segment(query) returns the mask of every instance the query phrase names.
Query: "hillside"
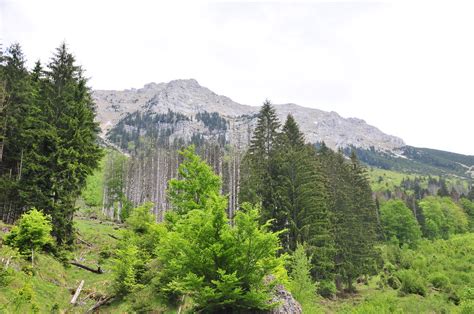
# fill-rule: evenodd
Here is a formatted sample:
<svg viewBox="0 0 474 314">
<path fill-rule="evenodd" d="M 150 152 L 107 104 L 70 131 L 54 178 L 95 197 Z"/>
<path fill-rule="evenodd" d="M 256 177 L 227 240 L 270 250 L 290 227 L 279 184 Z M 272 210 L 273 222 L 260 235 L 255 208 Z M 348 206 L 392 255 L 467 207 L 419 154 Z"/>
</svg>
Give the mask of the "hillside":
<svg viewBox="0 0 474 314">
<path fill-rule="evenodd" d="M 93 95 L 97 105 L 97 118 L 102 128 L 102 136 L 109 143 L 129 153 L 137 153 L 142 148 L 158 146 L 166 147 L 184 142 L 200 145 L 204 142 L 215 142 L 222 146 L 228 144 L 242 151 L 247 146 L 256 123 L 259 107 L 240 104 L 225 96 L 221 96 L 202 86 L 194 79 L 187 80 L 175 80 L 168 83 L 150 83 L 139 89 L 132 89 L 120 91 L 108 90 L 95 90 Z M 334 149 L 343 148 L 347 156 L 354 148 L 359 158 L 367 165 L 388 170 L 426 175 L 456 176 L 471 179 L 474 174 L 474 157 L 437 150 L 408 146 L 399 138 L 387 134 L 357 118 L 343 118 L 335 112 L 326 112 L 318 109 L 301 107 L 295 104 L 281 104 L 275 106 L 280 121 L 284 121 L 290 112 L 298 123 L 308 142 L 317 143 L 324 141 L 326 145 Z"/>
<path fill-rule="evenodd" d="M 14 254 L 10 262 L 8 276 L 2 273 L 0 285 L 0 311 L 7 313 L 31 312 L 35 309 L 41 313 L 52 312 L 84 313 L 100 300 L 110 295 L 113 281 L 112 266 L 117 241 L 108 235 L 120 236 L 118 226 L 101 220 L 77 219 L 76 226 L 83 242 L 79 242 L 71 254 L 73 258 L 91 266 L 99 265 L 104 269 L 104 274 L 95 274 L 72 266 L 66 267 L 57 260 L 45 254 L 40 254 L 33 272 L 29 266 L 29 262 Z M 472 293 L 470 288 L 474 282 L 472 275 L 472 258 L 474 241 L 473 233 L 453 237 L 449 240 L 425 241 L 416 249 L 408 249 L 398 250 L 385 244 L 382 248 L 385 263 L 394 263 L 392 259 L 398 257 L 403 265 L 417 275 L 427 277 L 423 281 L 426 291 L 426 297 L 415 294 L 404 294 L 398 289 L 394 289 L 384 283 L 383 272 L 371 279 L 368 284 L 357 284 L 358 293 L 339 297 L 332 300 L 320 298 L 312 309 L 319 313 L 388 313 L 397 310 L 404 313 L 432 313 L 451 312 L 463 310 L 468 312 L 472 307 Z M 100 311 L 109 312 L 130 312 L 140 305 L 126 299 L 103 307 Z M 81 279 L 85 281 L 84 288 L 76 306 L 68 304 Z M 1 256 L 12 256 L 12 250 L 4 245 L 0 250 Z M 445 286 L 436 287 L 438 278 L 449 278 Z M 161 308 L 164 313 L 174 313 L 173 309 Z M 391 271 L 398 271 L 396 263 L 396 268 Z"/>
<path fill-rule="evenodd" d="M 359 159 L 363 162 L 370 166 L 376 167 L 381 169 L 390 170 L 412 174 L 438 176 L 451 176 L 469 179 L 474 178 L 474 156 L 465 155 L 438 150 L 405 146 L 393 151 L 378 151 L 374 149 L 367 149 L 352 147 L 344 149 L 346 155 L 349 155 L 351 150 L 355 150 Z"/>
</svg>

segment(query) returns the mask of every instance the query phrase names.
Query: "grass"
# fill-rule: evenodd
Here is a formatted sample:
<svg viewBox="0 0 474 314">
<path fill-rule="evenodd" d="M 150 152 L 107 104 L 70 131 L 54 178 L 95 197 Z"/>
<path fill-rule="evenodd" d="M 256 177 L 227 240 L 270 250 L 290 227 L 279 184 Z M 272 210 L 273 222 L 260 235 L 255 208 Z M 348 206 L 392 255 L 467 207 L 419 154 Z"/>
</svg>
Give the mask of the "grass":
<svg viewBox="0 0 474 314">
<path fill-rule="evenodd" d="M 108 235 L 111 234 L 118 237 L 120 233 L 117 226 L 110 223 L 93 220 L 76 220 L 76 227 L 80 238 L 92 246 L 79 242 L 70 258 L 93 268 L 99 264 L 105 273 L 99 275 L 74 266 L 66 265 L 49 255 L 40 253 L 36 254 L 34 269 L 31 268 L 31 262 L 20 256 L 17 252 L 6 246 L 0 247 L 0 260 L 6 260 L 12 256 L 6 278 L 7 285 L 0 286 L 0 313 L 27 313 L 36 311 L 41 313 L 58 312 L 83 313 L 97 302 L 101 296 L 108 295 L 112 278 L 111 259 L 107 258 L 113 251 L 113 247 L 116 240 Z M 82 279 L 85 283 L 79 299 L 79 304 L 75 306 L 69 304 L 73 294 Z M 0 231 L 1 238 L 4 232 Z M 8 226 L 2 225 L 3 229 Z"/>
<path fill-rule="evenodd" d="M 367 284 L 357 284 L 357 293 L 332 300 L 319 298 L 303 303 L 305 313 L 457 313 L 472 313 L 474 294 L 474 279 L 474 233 L 453 236 L 449 240 L 421 241 L 416 249 L 400 249 L 387 245 L 381 245 L 382 260 L 393 265 L 389 275 L 396 276 L 399 271 L 406 269 L 422 278 L 427 290 L 426 297 L 414 294 L 405 294 L 384 284 L 384 272 L 372 277 Z M 31 313 L 36 311 L 42 313 L 83 313 L 96 303 L 99 297 L 112 294 L 110 288 L 113 278 L 111 270 L 114 247 L 117 240 L 110 236 L 120 237 L 120 226 L 109 222 L 96 220 L 76 219 L 76 226 L 79 238 L 90 245 L 78 243 L 70 258 L 92 267 L 100 265 L 104 272 L 101 276 L 73 266 L 66 266 L 51 256 L 37 253 L 35 269 L 31 271 L 31 263 L 7 246 L 0 247 L 0 261 L 11 257 L 6 286 L 0 283 L 0 313 Z M 168 313 L 177 313 L 178 309 L 164 307 L 157 302 L 153 289 L 149 288 L 122 300 L 117 300 L 108 306 L 101 308 L 102 313 L 127 313 L 146 308 L 157 312 Z M 81 279 L 86 281 L 77 306 L 68 304 Z M 8 229 L 7 225 L 0 224 L 0 237 L 3 229 Z M 189 310 L 190 305 L 181 310 Z"/>
</svg>

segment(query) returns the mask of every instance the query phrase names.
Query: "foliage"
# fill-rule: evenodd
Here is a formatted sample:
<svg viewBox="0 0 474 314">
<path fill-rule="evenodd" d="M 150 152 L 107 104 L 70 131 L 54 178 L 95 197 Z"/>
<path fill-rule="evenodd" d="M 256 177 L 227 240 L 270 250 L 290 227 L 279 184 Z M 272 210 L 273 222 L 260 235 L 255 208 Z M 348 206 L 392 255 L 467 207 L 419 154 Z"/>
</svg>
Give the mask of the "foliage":
<svg viewBox="0 0 474 314">
<path fill-rule="evenodd" d="M 453 234 L 466 232 L 468 228 L 468 220 L 466 215 L 462 209 L 448 197 L 439 198 L 439 197 L 430 196 L 423 199 L 419 204 L 423 211 L 423 214 L 425 218 L 425 222 L 423 230 L 425 236 L 430 239 L 435 239 L 440 238 L 447 239 Z"/>
<path fill-rule="evenodd" d="M 302 306 L 304 312 L 314 313 L 317 309 L 318 300 L 316 296 L 316 291 L 317 287 L 315 282 L 313 282 L 311 275 L 311 257 L 306 256 L 304 245 L 298 244 L 290 259 L 289 272 L 290 281 L 288 287 L 293 296 Z"/>
<path fill-rule="evenodd" d="M 27 213 L 23 214 L 17 223 L 12 229 L 10 233 L 5 236 L 5 244 L 18 248 L 21 253 L 27 254 L 33 251 L 42 249 L 52 245 L 53 241 L 51 234 L 52 229 L 50 216 L 44 214 L 36 209 L 33 209 Z"/>
<path fill-rule="evenodd" d="M 117 249 L 116 256 L 114 267 L 114 290 L 117 294 L 122 295 L 132 292 L 141 286 L 138 283 L 138 268 L 142 265 L 142 261 L 139 259 L 139 255 L 138 248 L 132 244 L 130 244 L 121 249 Z"/>
<path fill-rule="evenodd" d="M 421 237 L 421 231 L 417 221 L 412 212 L 401 200 L 390 200 L 381 206 L 380 211 L 380 216 L 385 238 L 389 240 L 395 238 L 400 245 L 406 244 L 411 245 L 415 244 Z"/>
<path fill-rule="evenodd" d="M 18 218 L 24 210 L 35 207 L 40 208 L 52 217 L 53 234 L 59 244 L 72 244 L 73 238 L 72 218 L 75 210 L 74 203 L 86 183 L 86 178 L 97 168 L 101 155 L 101 149 L 96 141 L 99 129 L 98 124 L 94 122 L 95 110 L 90 90 L 86 85 L 87 81 L 80 66 L 76 65 L 74 56 L 69 52 L 65 44 L 60 45 L 44 71 L 38 62 L 32 73 L 28 72 L 25 66 L 25 60 L 18 44 L 14 44 L 8 51 L 5 62 L 0 65 L 0 71 L 6 80 L 6 89 L 7 95 L 6 110 L 2 110 L 2 119 L 6 118 L 5 142 L 0 171 L 2 178 L 0 186 L 0 198 L 2 211 L 8 209 L 8 213 L 3 213 L 4 217 Z"/>
<path fill-rule="evenodd" d="M 114 290 L 118 294 L 122 296 L 138 290 L 143 287 L 143 285 L 146 281 L 143 277 L 149 268 L 148 264 L 155 255 L 155 250 L 160 241 L 163 226 L 156 223 L 155 218 L 150 211 L 154 203 L 148 202 L 138 207 L 134 208 L 126 221 L 127 229 L 122 232 L 122 238 L 118 244 L 118 248 L 114 262 Z"/>
<path fill-rule="evenodd" d="M 429 281 L 433 286 L 434 287 L 440 289 L 445 289 L 449 288 L 450 284 L 449 278 L 444 274 L 440 272 L 435 272 L 429 276 Z"/>
<path fill-rule="evenodd" d="M 449 307 L 448 301 L 456 304 L 469 303 L 469 295 L 468 290 L 474 283 L 474 276 L 472 276 L 472 257 L 474 253 L 474 234 L 469 233 L 462 235 L 453 235 L 447 240 L 440 239 L 431 241 L 424 239 L 419 242 L 416 248 L 401 247 L 390 244 L 382 246 L 384 265 L 384 276 L 394 276 L 400 279 L 402 285 L 400 291 L 405 294 L 419 294 L 430 300 L 425 302 L 433 302 L 433 298 L 441 299 L 440 306 Z M 432 290 L 428 289 L 428 282 L 437 290 Z"/>
<path fill-rule="evenodd" d="M 170 180 L 168 194 L 170 201 L 173 207 L 178 213 L 182 214 L 195 209 L 202 209 L 206 206 L 207 202 L 211 195 L 219 191 L 222 183 L 220 179 L 205 162 L 202 162 L 198 155 L 195 154 L 194 146 L 190 146 L 180 152 L 184 159 L 178 168 L 179 178 Z"/>
<path fill-rule="evenodd" d="M 418 294 L 422 296 L 426 296 L 427 290 L 426 284 L 424 280 L 416 271 L 410 269 L 408 270 L 401 270 L 396 274 L 399 279 L 401 283 L 400 292 L 407 294 Z"/>
<path fill-rule="evenodd" d="M 264 309 L 269 307 L 271 285 L 264 284 L 264 278 L 272 274 L 276 274 L 283 266 L 283 257 L 275 257 L 279 247 L 278 234 L 267 231 L 271 224 L 259 225 L 259 211 L 245 204 L 243 210 L 237 212 L 233 227 L 225 214 L 225 200 L 215 194 L 207 203 L 205 208 L 198 210 L 193 210 L 173 224 L 163 236 L 157 249 L 157 274 L 155 282 L 161 293 L 172 299 L 180 295 L 190 295 L 196 304 L 196 308 L 206 312 L 223 311 L 233 309 Z"/>
<path fill-rule="evenodd" d="M 472 233 L 474 230 L 474 201 L 466 198 L 461 198 L 460 203 L 461 207 L 463 208 L 465 213 L 467 214 L 469 226 L 469 229 Z"/>
</svg>

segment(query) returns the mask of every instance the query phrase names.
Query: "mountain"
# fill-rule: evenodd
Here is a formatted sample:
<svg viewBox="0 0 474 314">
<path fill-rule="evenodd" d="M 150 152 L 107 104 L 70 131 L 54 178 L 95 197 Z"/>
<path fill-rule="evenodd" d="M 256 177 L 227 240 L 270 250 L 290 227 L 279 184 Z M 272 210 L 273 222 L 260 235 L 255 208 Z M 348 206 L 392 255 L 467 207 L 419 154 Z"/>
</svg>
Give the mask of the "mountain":
<svg viewBox="0 0 474 314">
<path fill-rule="evenodd" d="M 98 118 L 104 131 L 109 131 L 122 120 L 137 112 L 147 115 L 165 114 L 169 112 L 179 113 L 188 117 L 189 121 L 182 121 L 181 125 L 175 129 L 175 134 L 188 139 L 197 131 L 207 136 L 204 123 L 193 118 L 199 113 L 216 113 L 228 122 L 226 138 L 230 144 L 235 144 L 239 137 L 241 142 L 244 147 L 248 141 L 248 131 L 253 129 L 259 107 L 240 104 L 227 97 L 218 95 L 207 88 L 202 86 L 194 79 L 187 80 L 175 80 L 168 83 L 150 83 L 139 89 L 133 89 L 121 91 L 110 91 L 98 90 L 93 92 L 98 108 Z M 404 146 L 403 140 L 394 136 L 385 134 L 375 127 L 367 124 L 364 120 L 353 118 L 343 118 L 335 112 L 328 112 L 316 109 L 302 107 L 295 104 L 275 104 L 280 119 L 283 123 L 289 113 L 293 115 L 305 134 L 308 141 L 314 143 L 324 141 L 330 147 L 335 148 L 352 146 L 364 148 L 373 147 L 378 150 L 390 150 Z"/>
<path fill-rule="evenodd" d="M 249 144 L 260 107 L 240 104 L 225 96 L 219 95 L 207 88 L 202 86 L 195 79 L 174 80 L 167 83 L 150 83 L 139 89 L 131 89 L 119 91 L 111 90 L 95 90 L 93 94 L 97 107 L 97 118 L 102 128 L 103 139 L 129 153 L 137 152 L 141 147 L 153 145 L 169 145 L 173 143 L 191 142 L 197 144 L 212 140 L 223 146 L 227 144 L 242 150 Z M 384 169 L 429 175 L 451 175 L 466 178 L 474 178 L 474 156 L 469 156 L 436 150 L 407 146 L 402 139 L 384 133 L 375 127 L 358 118 L 344 118 L 335 112 L 328 112 L 317 109 L 290 104 L 274 104 L 280 119 L 283 123 L 289 113 L 293 115 L 308 141 L 316 144 L 324 141 L 326 145 L 334 149 L 343 149 L 347 155 L 354 149 L 362 161 L 368 165 Z"/>
</svg>

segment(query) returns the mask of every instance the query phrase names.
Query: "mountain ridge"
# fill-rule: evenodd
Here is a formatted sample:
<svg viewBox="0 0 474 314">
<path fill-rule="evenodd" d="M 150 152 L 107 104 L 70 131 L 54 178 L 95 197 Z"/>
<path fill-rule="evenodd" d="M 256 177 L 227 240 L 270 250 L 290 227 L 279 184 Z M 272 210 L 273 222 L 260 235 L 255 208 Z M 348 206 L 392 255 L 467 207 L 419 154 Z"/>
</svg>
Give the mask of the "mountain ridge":
<svg viewBox="0 0 474 314">
<path fill-rule="evenodd" d="M 217 113 L 227 120 L 234 120 L 244 116 L 255 116 L 259 110 L 259 106 L 251 106 L 238 103 L 226 96 L 219 95 L 208 88 L 202 86 L 194 79 L 180 79 L 164 83 L 149 83 L 138 89 L 128 89 L 120 91 L 108 90 L 95 90 L 93 94 L 98 110 L 98 119 L 103 130 L 103 135 L 129 114 L 135 112 L 150 113 L 165 113 L 169 110 L 192 117 L 201 112 Z M 372 147 L 378 150 L 391 150 L 405 146 L 404 141 L 396 136 L 385 134 L 376 127 L 368 124 L 364 120 L 357 118 L 344 118 L 334 111 L 329 112 L 314 108 L 303 107 L 292 103 L 286 104 L 275 104 L 274 106 L 281 121 L 285 121 L 287 114 L 291 113 L 300 125 L 302 131 L 305 135 L 307 141 L 314 143 L 324 141 L 330 147 L 335 149 L 354 146 L 368 149 Z M 247 128 L 252 128 L 256 119 L 247 120 Z M 235 138 L 234 134 L 230 134 L 229 138 Z M 246 129 L 242 124 L 238 127 Z"/>
</svg>

